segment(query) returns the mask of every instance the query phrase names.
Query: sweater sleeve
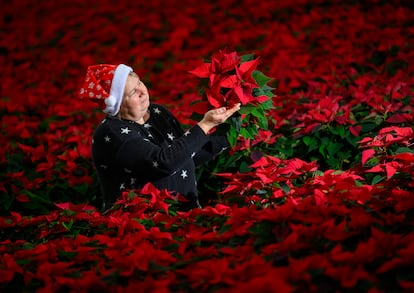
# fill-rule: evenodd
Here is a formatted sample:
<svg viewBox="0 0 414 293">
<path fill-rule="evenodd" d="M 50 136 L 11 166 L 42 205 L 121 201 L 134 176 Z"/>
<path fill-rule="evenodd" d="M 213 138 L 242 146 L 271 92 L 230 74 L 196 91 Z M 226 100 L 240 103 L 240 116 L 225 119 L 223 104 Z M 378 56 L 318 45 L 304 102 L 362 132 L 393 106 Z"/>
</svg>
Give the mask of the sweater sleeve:
<svg viewBox="0 0 414 293">
<path fill-rule="evenodd" d="M 225 135 L 219 135 L 215 134 L 207 135 L 207 141 L 202 147 L 193 157 L 194 162 L 196 166 L 201 165 L 211 160 L 217 155 L 228 148 L 230 145 Z M 175 128 L 177 132 L 183 132 L 180 124 L 178 120 L 171 113 L 171 112 L 161 105 L 156 106 L 164 111 L 165 115 L 167 115 L 171 121 L 171 125 Z"/>
<path fill-rule="evenodd" d="M 194 161 L 197 166 L 205 163 L 212 159 L 214 159 L 218 154 L 227 149 L 230 145 L 226 137 L 224 136 L 212 135 L 208 136 L 209 140 L 208 141 L 202 148 L 194 157 Z"/>
<path fill-rule="evenodd" d="M 179 138 L 174 140 L 168 145 L 160 146 L 153 143 L 149 140 L 137 134 L 131 136 L 123 142 L 115 156 L 115 162 L 134 173 L 146 175 L 145 177 L 154 179 L 174 173 L 180 166 L 193 157 L 208 141 L 208 137 L 199 126 L 196 125 Z"/>
</svg>

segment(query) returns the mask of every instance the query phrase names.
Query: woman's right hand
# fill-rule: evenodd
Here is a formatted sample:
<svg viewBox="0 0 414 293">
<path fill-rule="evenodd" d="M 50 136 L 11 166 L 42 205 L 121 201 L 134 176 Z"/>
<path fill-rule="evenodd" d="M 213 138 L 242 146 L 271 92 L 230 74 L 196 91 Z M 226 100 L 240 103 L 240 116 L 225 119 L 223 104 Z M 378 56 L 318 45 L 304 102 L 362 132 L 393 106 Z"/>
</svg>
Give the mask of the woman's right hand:
<svg viewBox="0 0 414 293">
<path fill-rule="evenodd" d="M 224 107 L 219 108 L 211 110 L 210 110 L 204 114 L 203 118 L 198 124 L 201 129 L 206 133 L 207 135 L 210 130 L 219 125 L 223 123 L 231 116 L 240 109 L 240 103 L 239 103 L 230 108 L 231 109 L 227 109 Z"/>
</svg>

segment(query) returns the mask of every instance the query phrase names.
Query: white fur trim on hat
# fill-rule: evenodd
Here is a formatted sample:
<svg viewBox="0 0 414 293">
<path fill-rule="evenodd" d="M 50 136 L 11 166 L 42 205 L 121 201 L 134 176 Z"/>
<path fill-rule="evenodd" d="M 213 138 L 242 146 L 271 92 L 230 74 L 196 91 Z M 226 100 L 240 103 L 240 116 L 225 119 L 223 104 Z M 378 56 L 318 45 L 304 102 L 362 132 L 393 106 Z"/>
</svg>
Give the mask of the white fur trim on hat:
<svg viewBox="0 0 414 293">
<path fill-rule="evenodd" d="M 106 109 L 105 107 L 104 112 L 110 115 L 115 116 L 119 112 L 122 99 L 127 78 L 130 72 L 134 71 L 132 68 L 123 64 L 119 64 L 116 69 L 112 81 L 110 92 L 110 96 L 105 99 Z"/>
<path fill-rule="evenodd" d="M 109 97 L 104 100 L 106 106 L 109 107 L 115 107 L 117 100 L 115 96 L 110 95 Z"/>
</svg>

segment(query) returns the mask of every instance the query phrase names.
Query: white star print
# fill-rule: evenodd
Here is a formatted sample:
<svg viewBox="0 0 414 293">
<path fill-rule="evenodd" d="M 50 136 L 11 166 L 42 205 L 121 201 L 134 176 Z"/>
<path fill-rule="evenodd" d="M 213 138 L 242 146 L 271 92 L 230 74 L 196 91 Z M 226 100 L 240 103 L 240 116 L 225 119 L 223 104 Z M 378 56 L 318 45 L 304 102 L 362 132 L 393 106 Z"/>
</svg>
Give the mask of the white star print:
<svg viewBox="0 0 414 293">
<path fill-rule="evenodd" d="M 157 168 L 159 165 L 157 161 L 153 161 L 153 163 L 152 163 L 154 168 Z"/>
<path fill-rule="evenodd" d="M 222 147 L 219 153 L 221 153 L 227 149 L 227 147 Z"/>
<path fill-rule="evenodd" d="M 151 141 L 146 138 L 142 139 L 147 142 L 149 142 Z"/>
<path fill-rule="evenodd" d="M 99 166 L 103 169 L 107 169 L 107 165 L 102 164 Z"/>
<path fill-rule="evenodd" d="M 187 170 L 182 170 L 181 175 L 182 178 L 184 179 L 188 177 L 187 172 Z"/>
<path fill-rule="evenodd" d="M 131 130 L 127 127 L 125 128 L 121 128 L 121 134 L 129 134 L 130 131 L 131 133 Z"/>
<path fill-rule="evenodd" d="M 136 178 L 131 178 L 131 180 L 130 184 L 133 185 L 135 184 L 136 180 Z"/>
<path fill-rule="evenodd" d="M 154 113 L 159 114 L 162 112 L 157 108 L 154 108 Z"/>
<path fill-rule="evenodd" d="M 132 173 L 132 171 L 126 168 L 124 168 L 124 171 L 127 173 Z"/>
<path fill-rule="evenodd" d="M 191 132 L 190 131 L 186 131 L 184 134 L 184 136 L 187 136 L 191 134 Z"/>
<path fill-rule="evenodd" d="M 148 134 L 149 139 L 150 138 L 153 138 L 152 134 Z"/>
<path fill-rule="evenodd" d="M 175 137 L 174 136 L 172 133 L 167 133 L 167 135 L 168 139 L 173 140 L 174 140 Z"/>
<path fill-rule="evenodd" d="M 124 183 L 121 183 L 120 187 L 120 191 L 121 190 L 125 189 L 125 187 Z"/>
<path fill-rule="evenodd" d="M 111 138 L 109 136 L 105 136 L 104 138 L 105 142 L 110 142 Z"/>
<path fill-rule="evenodd" d="M 191 158 L 193 158 L 196 154 L 194 151 L 191 155 Z"/>
<path fill-rule="evenodd" d="M 152 126 L 148 123 L 145 123 L 144 126 L 144 128 L 149 128 Z"/>
</svg>

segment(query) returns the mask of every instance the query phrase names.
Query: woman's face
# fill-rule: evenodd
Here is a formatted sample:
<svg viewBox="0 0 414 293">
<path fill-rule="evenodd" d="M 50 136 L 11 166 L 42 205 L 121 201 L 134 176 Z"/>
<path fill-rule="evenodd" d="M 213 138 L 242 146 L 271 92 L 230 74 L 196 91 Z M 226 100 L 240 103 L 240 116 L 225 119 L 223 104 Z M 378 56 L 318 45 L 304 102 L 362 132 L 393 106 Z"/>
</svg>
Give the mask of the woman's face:
<svg viewBox="0 0 414 293">
<path fill-rule="evenodd" d="M 148 90 L 144 83 L 141 81 L 137 75 L 129 75 L 127 78 L 124 93 L 123 99 L 121 105 L 121 114 L 123 115 L 125 114 L 133 116 L 135 118 L 141 119 L 147 111 L 150 103 L 149 100 L 149 95 Z"/>
</svg>

